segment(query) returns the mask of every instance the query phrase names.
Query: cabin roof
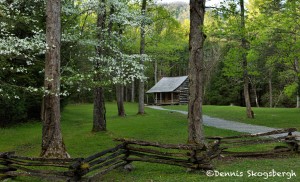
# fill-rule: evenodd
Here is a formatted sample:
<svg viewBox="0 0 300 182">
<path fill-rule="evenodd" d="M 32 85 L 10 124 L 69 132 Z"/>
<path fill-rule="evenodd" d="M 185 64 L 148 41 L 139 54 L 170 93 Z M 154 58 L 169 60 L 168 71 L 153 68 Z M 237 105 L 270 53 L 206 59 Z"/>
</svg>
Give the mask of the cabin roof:
<svg viewBox="0 0 300 182">
<path fill-rule="evenodd" d="M 164 77 L 158 82 L 149 90 L 145 93 L 151 93 L 168 92 L 172 92 L 176 90 L 188 77 L 189 76 L 180 76 L 178 77 Z"/>
</svg>

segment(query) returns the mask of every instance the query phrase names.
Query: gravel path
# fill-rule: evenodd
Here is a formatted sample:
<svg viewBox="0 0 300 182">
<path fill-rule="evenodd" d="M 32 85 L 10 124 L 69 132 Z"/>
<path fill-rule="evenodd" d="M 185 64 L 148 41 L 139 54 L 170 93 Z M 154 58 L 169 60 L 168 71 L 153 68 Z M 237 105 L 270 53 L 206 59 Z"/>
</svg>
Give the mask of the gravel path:
<svg viewBox="0 0 300 182">
<path fill-rule="evenodd" d="M 214 127 L 223 129 L 236 131 L 241 132 L 254 134 L 255 133 L 262 133 L 271 131 L 276 130 L 281 128 L 274 128 L 263 126 L 254 125 L 248 124 L 232 121 L 216 118 L 210 117 L 205 115 L 203 116 L 204 124 L 204 125 Z M 159 106 L 146 106 L 153 109 L 161 110 L 165 110 L 171 112 L 176 112 L 187 115 L 189 113 L 186 111 L 172 110 L 163 108 Z M 276 135 L 272 135 L 272 137 L 286 136 L 285 135 L 287 134 L 280 134 Z M 293 134 L 300 136 L 300 133 L 300 132 L 293 132 Z M 300 141 L 300 137 L 296 138 Z"/>
</svg>

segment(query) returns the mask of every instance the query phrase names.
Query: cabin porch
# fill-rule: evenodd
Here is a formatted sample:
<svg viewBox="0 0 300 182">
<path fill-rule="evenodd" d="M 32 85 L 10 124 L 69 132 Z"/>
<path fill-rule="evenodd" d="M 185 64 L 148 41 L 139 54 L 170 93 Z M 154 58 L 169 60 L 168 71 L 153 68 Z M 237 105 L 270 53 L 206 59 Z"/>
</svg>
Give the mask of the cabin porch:
<svg viewBox="0 0 300 182">
<path fill-rule="evenodd" d="M 179 93 L 173 92 L 162 92 L 158 93 L 154 93 L 155 95 L 155 105 L 174 105 L 179 104 Z"/>
</svg>

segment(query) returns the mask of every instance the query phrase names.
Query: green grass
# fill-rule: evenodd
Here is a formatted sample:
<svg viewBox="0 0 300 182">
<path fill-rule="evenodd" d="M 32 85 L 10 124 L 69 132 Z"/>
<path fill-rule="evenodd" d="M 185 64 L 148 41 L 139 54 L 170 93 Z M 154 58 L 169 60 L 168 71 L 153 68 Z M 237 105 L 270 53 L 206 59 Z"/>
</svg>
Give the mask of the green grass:
<svg viewBox="0 0 300 182">
<path fill-rule="evenodd" d="M 69 105 L 63 110 L 62 117 L 62 130 L 66 146 L 68 151 L 72 157 L 84 157 L 114 146 L 118 143 L 113 141 L 113 138 L 124 137 L 152 141 L 157 141 L 165 143 L 186 143 L 187 137 L 187 120 L 186 116 L 178 113 L 154 110 L 146 108 L 146 115 L 136 115 L 137 111 L 137 105 L 129 103 L 125 106 L 127 115 L 124 119 L 116 116 L 116 104 L 112 103 L 107 103 L 107 132 L 91 133 L 92 123 L 92 105 L 88 104 L 76 105 Z M 165 182 L 166 181 L 262 181 L 266 181 L 261 177 L 247 177 L 247 170 L 250 170 L 262 172 L 274 170 L 281 172 L 294 170 L 300 176 L 300 156 L 290 156 L 289 158 L 269 159 L 250 159 L 226 161 L 215 160 L 214 163 L 218 171 L 229 172 L 235 172 L 237 171 L 245 173 L 243 177 L 208 177 L 201 173 L 188 173 L 184 168 L 165 165 L 135 162 L 133 162 L 135 169 L 129 173 L 122 170 L 116 170 L 104 176 L 100 181 L 157 181 Z M 39 155 L 41 143 L 41 123 L 27 123 L 15 127 L 0 129 L 0 151 L 16 151 L 17 155 L 35 156 Z M 205 127 L 205 134 L 208 136 L 228 136 L 240 134 L 233 131 L 223 130 L 210 127 Z M 30 178 L 17 178 L 13 181 L 40 181 L 41 179 L 34 180 Z M 287 178 L 269 178 L 273 181 L 287 181 Z M 300 181 L 299 177 L 293 177 L 290 181 Z"/>
<path fill-rule="evenodd" d="M 232 106 L 220 106 L 205 105 L 203 108 L 203 113 L 210 116 L 215 117 L 246 123 L 257 125 L 261 125 L 270 127 L 281 128 L 297 128 L 300 132 L 300 109 L 294 108 L 252 108 L 255 115 L 255 119 L 248 119 L 246 116 L 246 110 L 244 107 Z M 177 105 L 173 106 L 165 106 L 165 108 L 177 110 L 182 110 L 187 111 L 188 108 L 187 105 Z"/>
</svg>

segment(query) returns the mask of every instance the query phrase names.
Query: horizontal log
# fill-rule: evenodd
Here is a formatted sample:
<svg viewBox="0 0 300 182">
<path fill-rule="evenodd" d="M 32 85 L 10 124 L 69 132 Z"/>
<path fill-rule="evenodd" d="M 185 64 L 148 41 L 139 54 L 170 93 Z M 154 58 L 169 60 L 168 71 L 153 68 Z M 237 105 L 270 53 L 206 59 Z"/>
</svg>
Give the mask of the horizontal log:
<svg viewBox="0 0 300 182">
<path fill-rule="evenodd" d="M 189 162 L 188 159 L 179 159 L 168 157 L 156 155 L 151 155 L 143 153 L 131 151 L 130 154 L 131 157 L 132 155 L 137 156 L 143 158 L 151 158 L 161 160 L 166 160 L 174 162 L 183 163 L 187 163 Z"/>
<path fill-rule="evenodd" d="M 54 167 L 69 168 L 69 165 L 65 164 L 54 163 L 50 162 L 27 162 L 14 159 L 6 159 L 7 162 L 14 164 L 25 166 L 49 166 Z"/>
<path fill-rule="evenodd" d="M 105 150 L 99 153 L 97 153 L 86 158 L 82 160 L 78 160 L 78 161 L 71 165 L 70 166 L 69 168 L 71 169 L 75 169 L 79 167 L 80 167 L 81 163 L 86 163 L 91 161 L 102 156 L 106 155 L 108 153 L 112 153 L 122 148 L 124 148 L 125 145 L 123 143 L 121 144 L 120 144 L 113 148 Z"/>
<path fill-rule="evenodd" d="M 246 144 L 261 144 L 266 143 L 283 142 L 290 142 L 288 141 L 296 142 L 300 142 L 296 140 L 295 139 L 295 135 L 287 135 L 289 136 L 285 136 L 274 138 L 270 138 L 272 139 L 268 138 L 263 139 L 249 140 L 225 140 L 220 143 L 225 144 L 239 144 L 237 145 Z"/>
<path fill-rule="evenodd" d="M 273 139 L 268 140 L 264 140 L 258 141 L 246 140 L 242 142 L 238 143 L 231 143 L 229 142 L 221 145 L 222 147 L 227 148 L 239 148 L 245 146 L 256 145 L 263 144 L 278 143 L 276 142 L 284 143 L 292 147 L 297 148 L 297 147 L 299 144 L 298 145 L 298 141 L 292 140 L 286 140 Z"/>
<path fill-rule="evenodd" d="M 77 161 L 83 158 L 49 158 L 33 157 L 28 157 L 12 155 L 12 156 L 8 157 L 11 159 L 27 160 L 32 161 L 44 162 L 59 163 L 72 163 Z"/>
<path fill-rule="evenodd" d="M 158 142 L 151 142 L 138 140 L 130 139 L 122 139 L 118 138 L 120 139 L 114 139 L 117 141 L 123 142 L 127 144 L 134 144 L 144 146 L 150 146 L 162 148 L 169 149 L 175 149 L 192 150 L 204 150 L 206 149 L 204 144 L 192 145 L 194 144 L 162 144 Z"/>
<path fill-rule="evenodd" d="M 213 169 L 213 166 L 209 163 L 198 164 L 183 162 L 176 162 L 168 160 L 158 159 L 143 157 L 145 158 L 130 157 L 126 159 L 128 160 L 126 161 L 134 161 L 147 162 L 151 163 L 164 164 L 178 166 L 187 168 L 196 169 L 205 169 L 203 170 Z"/>
<path fill-rule="evenodd" d="M 223 144 L 233 144 L 237 145 L 246 144 L 260 144 L 267 143 L 280 142 L 284 140 L 285 139 L 281 139 L 273 138 L 271 139 L 267 138 L 265 139 L 259 139 L 243 140 L 226 140 L 225 142 L 225 140 L 220 143 Z"/>
<path fill-rule="evenodd" d="M 233 157 L 254 157 L 265 156 L 276 155 L 282 153 L 290 152 L 291 150 L 287 148 L 283 148 L 283 149 L 274 150 L 261 152 L 237 152 L 223 151 L 222 154 L 228 154 Z"/>
<path fill-rule="evenodd" d="M 67 176 L 53 175 L 50 176 L 49 174 L 38 173 L 22 171 L 23 172 L 17 171 L 9 171 L 11 172 L 7 172 L 6 174 L 9 178 L 14 177 L 22 176 L 33 177 L 33 176 L 42 178 L 46 178 L 50 179 L 51 177 L 51 181 L 56 181 L 67 180 L 71 178 Z"/>
<path fill-rule="evenodd" d="M 71 177 L 75 175 L 74 174 L 72 171 L 62 171 L 46 170 L 37 170 L 31 169 L 24 167 L 14 164 L 10 164 L 9 167 L 23 171 L 30 173 L 46 175 L 63 176 Z"/>
<path fill-rule="evenodd" d="M 146 162 L 152 163 L 165 164 L 179 166 L 188 168 L 192 168 L 193 164 L 194 163 L 182 163 L 166 160 L 159 159 L 147 158 L 130 157 L 129 157 L 125 160 L 129 161 L 133 161 L 131 162 L 135 161 Z"/>
<path fill-rule="evenodd" d="M 222 137 L 218 136 L 212 137 L 207 137 L 207 139 L 228 139 L 245 138 L 251 137 L 266 136 L 278 134 L 287 133 L 298 131 L 297 130 L 296 128 L 288 128 L 286 129 L 281 129 L 268 132 L 262 133 L 250 134 L 246 134 L 234 136 Z"/>
<path fill-rule="evenodd" d="M 285 141 L 283 141 L 274 139 L 275 140 L 264 140 L 258 141 L 260 140 L 243 141 L 232 143 L 228 142 L 228 143 L 221 144 L 222 147 L 233 148 L 239 148 L 243 146 L 255 145 L 264 144 L 279 143 L 277 142 L 281 143 Z"/>
<path fill-rule="evenodd" d="M 189 154 L 177 153 L 164 152 L 152 149 L 146 148 L 141 148 L 135 147 L 128 145 L 126 148 L 130 151 L 134 151 L 147 153 L 161 155 L 166 156 L 181 157 L 187 157 L 188 155 Z"/>
</svg>

